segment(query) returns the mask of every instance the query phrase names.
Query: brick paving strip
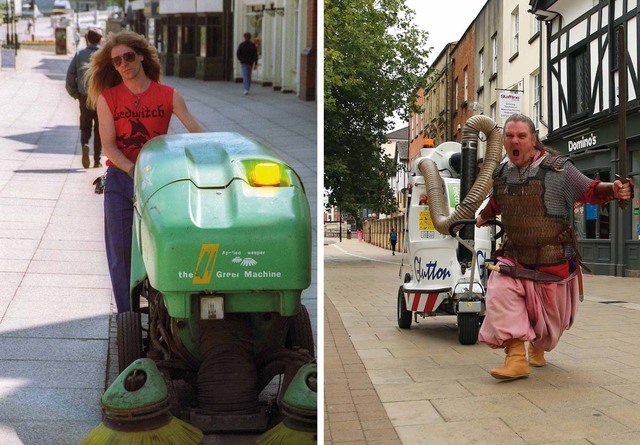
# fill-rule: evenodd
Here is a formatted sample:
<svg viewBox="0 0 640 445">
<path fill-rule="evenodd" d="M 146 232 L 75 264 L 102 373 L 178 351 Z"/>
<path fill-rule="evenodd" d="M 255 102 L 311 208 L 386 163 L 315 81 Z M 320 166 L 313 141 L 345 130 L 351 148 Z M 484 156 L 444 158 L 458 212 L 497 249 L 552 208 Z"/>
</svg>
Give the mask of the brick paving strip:
<svg viewBox="0 0 640 445">
<path fill-rule="evenodd" d="M 338 312 L 329 298 L 325 295 L 324 319 L 325 325 L 324 334 L 325 404 L 325 444 L 357 445 L 362 444 L 379 444 L 391 445 L 402 444 L 376 392 L 364 366 L 349 337 Z"/>
</svg>

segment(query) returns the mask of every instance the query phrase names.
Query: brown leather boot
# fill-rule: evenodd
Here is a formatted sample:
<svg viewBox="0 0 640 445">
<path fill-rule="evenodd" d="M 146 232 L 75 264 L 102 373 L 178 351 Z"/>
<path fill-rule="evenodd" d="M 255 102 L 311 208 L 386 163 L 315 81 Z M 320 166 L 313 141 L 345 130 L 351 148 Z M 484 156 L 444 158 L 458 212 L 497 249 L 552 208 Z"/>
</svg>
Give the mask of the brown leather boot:
<svg viewBox="0 0 640 445">
<path fill-rule="evenodd" d="M 544 355 L 544 350 L 535 346 L 532 342 L 529 342 L 528 349 L 528 359 L 529 365 L 536 367 L 542 367 L 546 365 L 546 361 Z"/>
<path fill-rule="evenodd" d="M 505 342 L 505 352 L 507 356 L 505 360 L 505 366 L 500 368 L 494 368 L 490 371 L 492 376 L 497 379 L 516 379 L 526 377 L 530 374 L 530 371 L 527 362 L 524 341 L 519 339 L 510 339 Z"/>
</svg>

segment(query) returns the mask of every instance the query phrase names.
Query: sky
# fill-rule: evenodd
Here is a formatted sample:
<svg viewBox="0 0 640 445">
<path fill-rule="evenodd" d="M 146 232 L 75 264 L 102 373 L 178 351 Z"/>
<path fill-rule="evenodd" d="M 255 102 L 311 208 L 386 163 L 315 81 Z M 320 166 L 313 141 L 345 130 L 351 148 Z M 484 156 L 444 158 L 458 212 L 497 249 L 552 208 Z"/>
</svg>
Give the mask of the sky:
<svg viewBox="0 0 640 445">
<path fill-rule="evenodd" d="M 457 41 L 475 18 L 488 0 L 406 0 L 405 4 L 415 11 L 414 22 L 418 28 L 429 32 L 427 47 L 433 48 L 428 58 L 429 65 L 433 62 L 448 42 Z M 394 121 L 394 130 L 404 127 L 408 124 L 397 117 Z"/>
<path fill-rule="evenodd" d="M 406 5 L 415 11 L 414 21 L 418 28 L 429 32 L 427 43 L 428 47 L 434 47 L 427 61 L 432 63 L 447 43 L 458 40 L 486 3 L 486 0 L 406 0 Z"/>
</svg>

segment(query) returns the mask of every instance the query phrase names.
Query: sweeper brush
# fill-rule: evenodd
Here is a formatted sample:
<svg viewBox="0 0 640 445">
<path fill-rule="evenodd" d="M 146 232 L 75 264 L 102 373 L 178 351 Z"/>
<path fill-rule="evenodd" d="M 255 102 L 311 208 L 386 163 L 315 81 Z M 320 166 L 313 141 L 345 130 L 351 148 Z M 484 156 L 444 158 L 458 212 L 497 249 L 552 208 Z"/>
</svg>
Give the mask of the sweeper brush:
<svg viewBox="0 0 640 445">
<path fill-rule="evenodd" d="M 102 398 L 103 422 L 94 429 L 81 445 L 196 445 L 202 440 L 203 434 L 199 429 L 171 415 L 169 409 L 171 404 L 163 377 L 151 359 L 138 359 L 123 371 L 105 393 Z"/>
<path fill-rule="evenodd" d="M 275 427 L 260 436 L 256 442 L 257 445 L 315 445 L 317 441 L 317 365 L 313 363 L 302 366 L 291 382 L 286 391 L 281 404 L 285 419 Z"/>
</svg>

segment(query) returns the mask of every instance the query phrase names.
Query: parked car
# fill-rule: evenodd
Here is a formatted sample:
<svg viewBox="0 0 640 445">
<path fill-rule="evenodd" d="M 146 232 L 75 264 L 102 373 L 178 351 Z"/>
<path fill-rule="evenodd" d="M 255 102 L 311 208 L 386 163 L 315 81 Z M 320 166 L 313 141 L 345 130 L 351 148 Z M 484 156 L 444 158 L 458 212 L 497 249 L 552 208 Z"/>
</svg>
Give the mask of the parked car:
<svg viewBox="0 0 640 445">
<path fill-rule="evenodd" d="M 72 11 L 71 5 L 69 1 L 67 0 L 55 0 L 51 11 L 51 15 L 62 15 L 67 13 L 68 12 Z"/>
<path fill-rule="evenodd" d="M 21 16 L 27 18 L 33 18 L 42 17 L 43 15 L 36 4 L 33 5 L 33 10 L 30 2 L 24 2 L 22 5 L 22 11 Z M 34 15 L 34 11 L 35 9 L 35 13 Z"/>
</svg>

